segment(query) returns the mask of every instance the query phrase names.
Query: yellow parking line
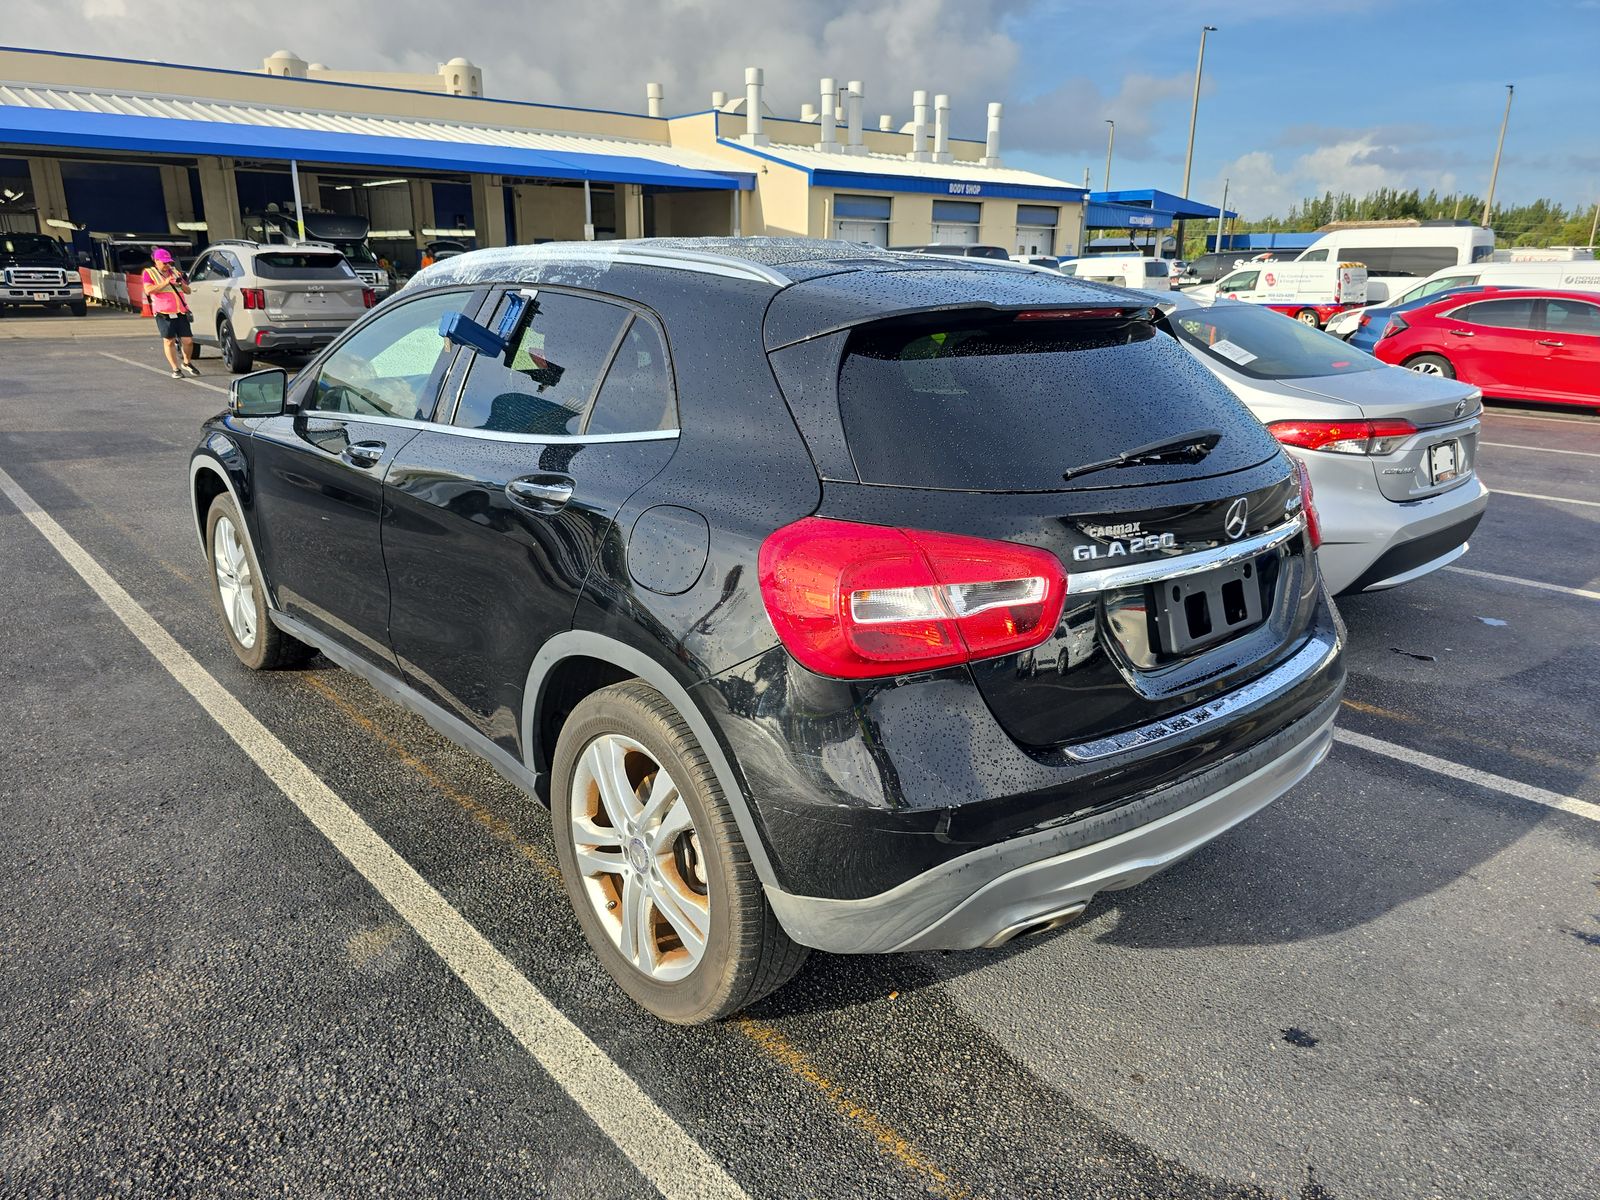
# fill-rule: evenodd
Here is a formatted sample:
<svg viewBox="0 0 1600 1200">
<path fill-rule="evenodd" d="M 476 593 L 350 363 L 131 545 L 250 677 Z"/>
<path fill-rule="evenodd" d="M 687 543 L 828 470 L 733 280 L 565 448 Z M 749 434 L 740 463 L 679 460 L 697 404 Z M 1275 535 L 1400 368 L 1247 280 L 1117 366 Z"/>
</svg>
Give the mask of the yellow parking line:
<svg viewBox="0 0 1600 1200">
<path fill-rule="evenodd" d="M 739 1016 L 729 1026 L 748 1039 L 756 1049 L 817 1092 L 847 1121 L 873 1142 L 898 1165 L 919 1180 L 930 1194 L 949 1200 L 964 1200 L 970 1193 L 959 1187 L 920 1150 L 864 1105 L 847 1096 L 842 1088 L 817 1069 L 807 1056 L 770 1023 Z M 300 677 L 303 683 L 333 704 L 340 712 L 472 818 L 498 840 L 504 842 L 558 884 L 561 880 L 559 870 L 538 847 L 520 837 L 505 819 L 453 786 L 313 672 Z"/>
<path fill-rule="evenodd" d="M 1344 706 L 1356 711 L 1406 724 L 1420 726 L 1443 737 L 1461 740 L 1459 734 L 1414 715 L 1385 708 L 1357 700 L 1347 698 L 1342 701 Z M 1572 760 L 1512 746 L 1504 745 L 1495 748 L 1505 753 L 1532 763 L 1571 771 L 1575 764 Z"/>
<path fill-rule="evenodd" d="M 807 1056 L 770 1023 L 749 1017 L 735 1017 L 732 1026 L 769 1056 L 823 1095 L 843 1117 L 873 1139 L 885 1153 L 905 1170 L 922 1181 L 927 1191 L 946 1200 L 963 1200 L 970 1195 L 912 1144 L 869 1110 L 850 1097 L 843 1088 L 821 1072 Z M 878 1189 L 863 1187 L 863 1194 L 884 1194 Z"/>
<path fill-rule="evenodd" d="M 522 857 L 555 882 L 562 882 L 559 870 L 538 847 L 520 837 L 507 820 L 453 786 L 362 713 L 355 705 L 340 695 L 326 682 L 312 672 L 300 677 L 303 683 L 333 704 L 343 714 L 459 808 L 470 816 L 494 838 L 510 846 Z"/>
</svg>

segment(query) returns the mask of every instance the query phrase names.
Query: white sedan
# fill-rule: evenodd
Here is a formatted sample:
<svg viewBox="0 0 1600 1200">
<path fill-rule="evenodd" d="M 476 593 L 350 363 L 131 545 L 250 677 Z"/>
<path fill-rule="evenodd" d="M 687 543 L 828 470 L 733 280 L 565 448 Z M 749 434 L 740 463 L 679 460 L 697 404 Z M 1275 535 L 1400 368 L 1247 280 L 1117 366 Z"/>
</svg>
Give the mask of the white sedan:
<svg viewBox="0 0 1600 1200">
<path fill-rule="evenodd" d="M 1164 314 L 1169 332 L 1231 389 L 1310 472 L 1323 538 L 1319 556 L 1325 579 L 1336 594 L 1394 587 L 1434 571 L 1461 557 L 1485 509 L 1488 491 L 1474 472 L 1482 392 L 1467 385 L 1390 366 L 1332 337 L 1264 307 L 1225 300 L 1207 303 L 1173 293 L 1143 292 Z"/>
</svg>

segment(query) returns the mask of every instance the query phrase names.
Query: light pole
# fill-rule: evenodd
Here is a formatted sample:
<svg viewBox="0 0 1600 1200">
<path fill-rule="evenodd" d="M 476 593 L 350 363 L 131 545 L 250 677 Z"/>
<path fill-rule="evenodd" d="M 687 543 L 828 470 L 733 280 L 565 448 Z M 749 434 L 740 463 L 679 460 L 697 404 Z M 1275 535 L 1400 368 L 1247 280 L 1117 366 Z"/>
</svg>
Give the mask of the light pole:
<svg viewBox="0 0 1600 1200">
<path fill-rule="evenodd" d="M 1209 32 L 1217 31 L 1217 27 L 1205 25 L 1202 29 L 1196 68 L 1188 139 L 1181 193 L 1184 198 L 1188 197 L 1191 176 L 1194 142 L 1207 36 Z"/>
<path fill-rule="evenodd" d="M 1106 119 L 1105 123 L 1108 125 L 1108 139 L 1103 189 L 1109 193 L 1110 174 L 1115 131 L 1115 119 Z"/>
<path fill-rule="evenodd" d="M 1503 147 L 1514 91 L 1514 85 L 1508 83 L 1506 106 L 1500 130 L 1481 225 L 1486 228 L 1490 227 L 1491 212 Z"/>
</svg>

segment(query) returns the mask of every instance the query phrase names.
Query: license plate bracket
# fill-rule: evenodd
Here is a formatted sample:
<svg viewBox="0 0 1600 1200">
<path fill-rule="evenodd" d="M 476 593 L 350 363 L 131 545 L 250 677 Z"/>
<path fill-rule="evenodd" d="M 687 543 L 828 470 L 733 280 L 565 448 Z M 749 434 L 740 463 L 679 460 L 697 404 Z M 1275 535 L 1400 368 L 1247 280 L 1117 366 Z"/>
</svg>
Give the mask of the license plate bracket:
<svg viewBox="0 0 1600 1200">
<path fill-rule="evenodd" d="M 1441 484 L 1459 476 L 1462 463 L 1461 446 L 1459 441 L 1453 439 L 1437 443 L 1428 449 L 1428 464 L 1430 480 L 1435 484 Z"/>
<path fill-rule="evenodd" d="M 1169 655 L 1184 655 L 1226 639 L 1261 623 L 1264 618 L 1259 558 L 1152 585 L 1153 607 L 1161 651 Z"/>
</svg>

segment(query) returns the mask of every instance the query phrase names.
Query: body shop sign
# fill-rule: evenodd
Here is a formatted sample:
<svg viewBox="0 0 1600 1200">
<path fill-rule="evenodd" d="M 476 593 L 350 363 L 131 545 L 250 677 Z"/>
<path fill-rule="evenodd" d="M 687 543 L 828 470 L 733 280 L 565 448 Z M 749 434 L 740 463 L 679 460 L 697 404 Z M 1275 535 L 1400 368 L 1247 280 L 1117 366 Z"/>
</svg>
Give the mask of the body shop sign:
<svg viewBox="0 0 1600 1200">
<path fill-rule="evenodd" d="M 982 195 L 982 185 L 978 183 L 953 182 L 948 185 L 949 195 L 965 195 L 969 196 Z"/>
</svg>

